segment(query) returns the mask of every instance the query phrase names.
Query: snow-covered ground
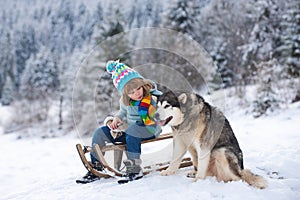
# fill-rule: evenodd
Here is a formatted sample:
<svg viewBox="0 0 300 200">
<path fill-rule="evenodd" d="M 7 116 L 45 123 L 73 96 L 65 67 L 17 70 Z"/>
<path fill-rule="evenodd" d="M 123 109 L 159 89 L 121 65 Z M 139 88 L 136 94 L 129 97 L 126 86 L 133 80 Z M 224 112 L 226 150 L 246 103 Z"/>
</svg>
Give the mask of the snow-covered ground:
<svg viewBox="0 0 300 200">
<path fill-rule="evenodd" d="M 267 179 L 269 186 L 263 190 L 256 189 L 241 181 L 228 183 L 218 182 L 212 177 L 194 182 L 190 179 L 185 177 L 186 170 L 182 169 L 175 175 L 164 177 L 155 172 L 148 175 L 142 179 L 125 185 L 118 185 L 115 179 L 105 179 L 85 185 L 76 184 L 75 179 L 85 174 L 85 170 L 76 152 L 75 144 L 82 142 L 87 143 L 89 139 L 78 139 L 75 133 L 63 137 L 51 139 L 30 138 L 18 139 L 18 135 L 14 133 L 4 135 L 0 129 L 0 147 L 1 151 L 0 162 L 0 178 L 1 182 L 0 195 L 0 200 L 19 199 L 25 200 L 62 199 L 93 199 L 120 200 L 124 199 L 138 200 L 142 199 L 177 200 L 186 199 L 190 200 L 201 199 L 252 199 L 292 200 L 300 199 L 300 175 L 299 171 L 300 163 L 300 103 L 291 105 L 284 110 L 270 116 L 256 119 L 243 115 L 238 112 L 226 114 L 233 128 L 244 154 L 244 166 L 255 173 L 261 175 Z M 153 151 L 152 159 L 160 158 L 160 154 Z M 144 148 L 145 152 L 161 147 L 157 146 Z"/>
</svg>

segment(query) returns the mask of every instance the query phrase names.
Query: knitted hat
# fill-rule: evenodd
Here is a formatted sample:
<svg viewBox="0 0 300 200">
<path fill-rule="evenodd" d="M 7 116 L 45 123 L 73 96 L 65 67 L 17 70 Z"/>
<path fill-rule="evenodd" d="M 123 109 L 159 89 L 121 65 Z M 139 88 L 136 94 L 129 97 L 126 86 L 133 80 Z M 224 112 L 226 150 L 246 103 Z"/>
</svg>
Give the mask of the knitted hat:
<svg viewBox="0 0 300 200">
<path fill-rule="evenodd" d="M 115 60 L 117 61 L 108 61 L 106 67 L 107 72 L 111 74 L 112 74 L 112 78 L 114 86 L 116 87 L 120 94 L 122 91 L 125 85 L 131 80 L 135 78 L 140 78 L 144 79 L 138 72 L 127 66 L 123 63 L 120 63 L 119 60 Z"/>
</svg>

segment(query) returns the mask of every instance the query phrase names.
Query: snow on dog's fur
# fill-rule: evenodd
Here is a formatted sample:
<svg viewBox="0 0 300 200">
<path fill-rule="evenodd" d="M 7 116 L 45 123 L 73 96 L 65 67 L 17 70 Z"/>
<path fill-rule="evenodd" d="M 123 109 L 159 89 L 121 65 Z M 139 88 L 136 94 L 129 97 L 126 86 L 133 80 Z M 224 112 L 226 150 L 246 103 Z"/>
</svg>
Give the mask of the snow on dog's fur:
<svg viewBox="0 0 300 200">
<path fill-rule="evenodd" d="M 168 91 L 158 98 L 157 107 L 155 118 L 158 123 L 163 126 L 167 124 L 171 126 L 174 133 L 173 140 L 173 158 L 168 168 L 160 173 L 163 175 L 169 175 L 174 174 L 179 167 L 181 160 L 188 150 L 192 156 L 194 171 L 188 175 L 194 177 L 194 181 L 201 179 L 205 179 L 206 176 L 215 176 L 217 180 L 226 182 L 242 180 L 253 186 L 261 189 L 267 187 L 267 181 L 262 177 L 254 174 L 249 170 L 245 170 L 243 164 L 243 155 L 236 138 L 228 121 L 221 111 L 209 105 L 200 95 L 193 93 L 179 92 L 175 93 Z"/>
</svg>

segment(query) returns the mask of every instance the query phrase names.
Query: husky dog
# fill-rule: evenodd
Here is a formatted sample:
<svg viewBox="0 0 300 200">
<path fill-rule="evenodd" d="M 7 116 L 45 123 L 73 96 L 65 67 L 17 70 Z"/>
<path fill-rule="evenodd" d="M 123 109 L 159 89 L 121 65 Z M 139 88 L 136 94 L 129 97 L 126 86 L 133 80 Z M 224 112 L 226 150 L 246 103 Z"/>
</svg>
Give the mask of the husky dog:
<svg viewBox="0 0 300 200">
<path fill-rule="evenodd" d="M 179 167 L 181 160 L 188 150 L 192 157 L 194 170 L 188 175 L 194 177 L 194 181 L 201 179 L 205 179 L 206 176 L 215 176 L 217 180 L 226 182 L 242 180 L 255 187 L 262 189 L 267 187 L 267 181 L 262 177 L 254 174 L 248 170 L 244 169 L 243 162 L 243 155 L 232 129 L 228 121 L 221 111 L 209 105 L 200 95 L 193 93 L 179 92 L 173 93 L 172 91 L 168 91 L 158 98 L 157 110 L 155 116 L 156 121 L 162 126 L 169 124 L 172 128 L 174 134 L 173 139 L 173 155 L 172 160 L 168 168 L 160 173 L 164 176 L 174 174 Z"/>
</svg>

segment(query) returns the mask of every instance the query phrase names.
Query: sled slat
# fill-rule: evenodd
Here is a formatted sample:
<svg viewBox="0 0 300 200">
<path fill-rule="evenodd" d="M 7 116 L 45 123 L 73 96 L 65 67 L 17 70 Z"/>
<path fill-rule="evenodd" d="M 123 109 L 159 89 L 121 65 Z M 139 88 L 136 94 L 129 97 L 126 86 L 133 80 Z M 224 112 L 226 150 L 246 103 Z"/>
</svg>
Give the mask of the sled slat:
<svg viewBox="0 0 300 200">
<path fill-rule="evenodd" d="M 111 144 L 107 145 L 101 148 L 101 150 L 102 152 L 114 150 L 125 150 L 126 146 L 126 145 L 122 143 L 120 144 L 115 144 L 117 145 Z M 173 134 L 171 133 L 164 133 L 166 134 L 161 134 L 161 135 L 154 139 L 146 140 L 142 141 L 142 144 L 158 141 L 168 139 L 173 138 Z"/>
<path fill-rule="evenodd" d="M 154 169 L 152 169 L 152 166 L 145 166 L 143 170 L 144 175 L 151 173 L 153 170 L 158 171 L 162 171 L 167 169 L 170 163 L 171 162 L 168 162 L 164 163 L 158 163 L 156 164 Z M 180 164 L 179 168 L 183 168 L 188 167 L 193 165 L 192 160 L 191 162 L 191 158 L 187 157 L 188 158 L 183 158 Z"/>
</svg>

